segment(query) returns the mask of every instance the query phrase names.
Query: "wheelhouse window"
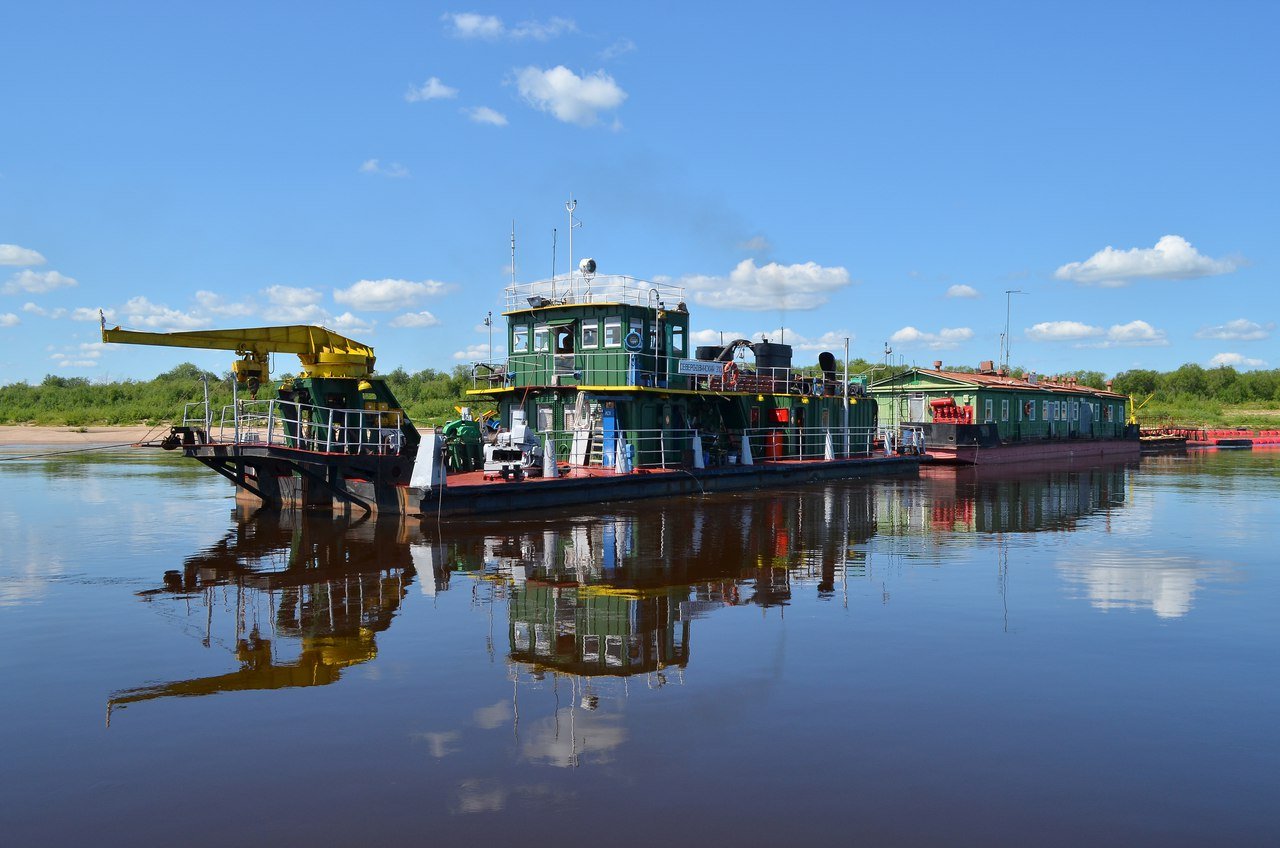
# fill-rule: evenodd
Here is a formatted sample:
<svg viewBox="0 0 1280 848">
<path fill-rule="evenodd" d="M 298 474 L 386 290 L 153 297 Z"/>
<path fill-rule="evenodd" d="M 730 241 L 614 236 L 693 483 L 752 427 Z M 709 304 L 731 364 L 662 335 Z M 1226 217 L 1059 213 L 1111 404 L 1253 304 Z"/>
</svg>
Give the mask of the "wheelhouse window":
<svg viewBox="0 0 1280 848">
<path fill-rule="evenodd" d="M 555 328 L 555 352 L 558 354 L 568 354 L 574 352 L 574 334 L 571 326 L 566 325 L 564 326 L 559 326 Z"/>
<path fill-rule="evenodd" d="M 685 328 L 682 326 L 673 326 L 671 336 L 672 354 L 679 356 L 685 354 Z"/>
<path fill-rule="evenodd" d="M 596 348 L 599 344 L 599 324 L 598 320 L 590 320 L 582 322 L 581 340 L 583 348 Z"/>
<path fill-rule="evenodd" d="M 605 348 L 614 348 L 621 347 L 622 343 L 622 321 L 621 317 L 614 316 L 604 318 L 603 340 Z"/>
<path fill-rule="evenodd" d="M 528 325 L 522 324 L 512 326 L 512 352 L 527 352 L 529 341 L 529 329 Z"/>
<path fill-rule="evenodd" d="M 533 338 L 534 352 L 547 352 L 550 348 L 550 330 L 548 324 L 536 324 L 534 327 Z"/>
</svg>

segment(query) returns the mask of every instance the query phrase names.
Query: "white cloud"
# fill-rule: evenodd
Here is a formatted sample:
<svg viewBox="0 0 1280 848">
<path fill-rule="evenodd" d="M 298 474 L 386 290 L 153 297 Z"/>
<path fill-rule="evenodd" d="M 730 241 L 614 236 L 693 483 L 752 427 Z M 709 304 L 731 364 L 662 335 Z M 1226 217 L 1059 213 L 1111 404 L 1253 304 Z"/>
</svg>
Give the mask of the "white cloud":
<svg viewBox="0 0 1280 848">
<path fill-rule="evenodd" d="M 224 297 L 213 292 L 200 290 L 195 293 L 194 297 L 197 303 L 204 311 L 215 315 L 239 317 L 252 315 L 255 311 L 250 303 L 227 301 Z"/>
<path fill-rule="evenodd" d="M 704 346 L 724 344 L 739 338 L 747 338 L 747 336 L 735 331 L 722 331 L 711 329 L 704 329 L 690 332 L 691 343 L 695 346 Z"/>
<path fill-rule="evenodd" d="M 56 365 L 62 367 L 85 368 L 98 366 L 105 344 L 100 342 L 90 342 L 72 346 L 64 347 L 59 351 L 50 354 L 50 359 L 54 361 Z"/>
<path fill-rule="evenodd" d="M 1255 358 L 1248 358 L 1239 353 L 1227 352 L 1214 355 L 1209 362 L 1211 367 L 1220 367 L 1225 366 L 1255 368 L 1263 367 L 1268 364 L 1263 360 Z"/>
<path fill-rule="evenodd" d="M 1169 343 L 1164 331 L 1156 329 L 1146 322 L 1141 320 L 1135 320 L 1126 324 L 1120 325 L 1114 325 L 1108 329 L 1106 346 L 1163 346 Z"/>
<path fill-rule="evenodd" d="M 801 311 L 815 309 L 827 303 L 830 293 L 850 285 L 852 281 L 845 267 L 826 267 L 810 262 L 785 266 L 774 262 L 758 267 L 753 259 L 744 259 L 725 277 L 695 275 L 682 278 L 681 283 L 693 292 L 694 300 L 700 304 L 713 307 L 757 311 L 784 309 Z"/>
<path fill-rule="evenodd" d="M 374 323 L 355 315 L 349 311 L 336 316 L 323 316 L 320 321 L 316 322 L 338 333 L 368 333 L 373 331 Z"/>
<path fill-rule="evenodd" d="M 125 325 L 132 327 L 160 331 L 177 331 L 207 328 L 211 322 L 207 317 L 174 309 L 160 304 L 154 304 L 142 295 L 128 300 L 121 309 Z"/>
<path fill-rule="evenodd" d="M 293 287 L 281 285 L 273 285 L 263 290 L 269 301 L 275 306 L 296 308 L 309 306 L 318 302 L 322 297 L 321 292 L 313 288 L 305 287 Z"/>
<path fill-rule="evenodd" d="M 472 122 L 497 126 L 507 126 L 508 120 L 504 114 L 486 106 L 477 106 L 479 107 L 462 108 L 462 113 L 468 116 Z"/>
<path fill-rule="evenodd" d="M 411 307 L 427 297 L 439 294 L 448 289 L 446 284 L 431 280 L 418 282 L 400 279 L 383 279 L 381 280 L 361 280 L 346 289 L 335 289 L 333 296 L 335 301 L 353 308 L 375 311 L 388 311 Z"/>
<path fill-rule="evenodd" d="M 360 173 L 373 174 L 393 178 L 406 178 L 411 176 L 409 169 L 405 166 L 397 162 L 392 162 L 385 166 L 381 165 L 379 160 L 375 158 L 364 161 L 359 168 Z"/>
<path fill-rule="evenodd" d="M 46 261 L 45 257 L 36 251 L 13 244 L 0 244 L 0 266 L 26 266 L 43 265 Z"/>
<path fill-rule="evenodd" d="M 608 47 L 601 51 L 598 55 L 602 61 L 610 61 L 637 50 L 637 46 L 633 40 L 623 37 L 618 39 Z"/>
<path fill-rule="evenodd" d="M 19 325 L 21 322 L 18 316 L 13 313 L 2 313 L 0 316 L 0 327 L 13 327 Z"/>
<path fill-rule="evenodd" d="M 969 285 L 957 284 L 949 287 L 945 295 L 948 298 L 976 298 L 980 296 L 978 291 Z"/>
<path fill-rule="evenodd" d="M 1189 279 L 1224 274 L 1236 270 L 1237 262 L 1227 259 L 1213 259 L 1199 253 L 1189 242 L 1177 235 L 1165 235 L 1151 248 L 1134 248 L 1127 250 L 1118 250 L 1109 246 L 1082 262 L 1072 262 L 1059 267 L 1055 273 L 1056 278 L 1083 284 L 1097 284 L 1105 286 L 1122 286 L 1134 279 Z"/>
<path fill-rule="evenodd" d="M 1033 341 L 1073 341 L 1101 336 L 1106 332 L 1101 328 L 1074 321 L 1055 321 L 1039 323 L 1025 330 L 1026 336 Z"/>
<path fill-rule="evenodd" d="M 1222 325 L 1206 327 L 1196 332 L 1196 338 L 1228 340 L 1249 341 L 1267 339 L 1276 326 L 1271 322 L 1264 325 L 1242 318 L 1226 322 Z"/>
<path fill-rule="evenodd" d="M 114 321 L 116 313 L 114 309 L 107 308 L 103 309 L 84 307 L 77 307 L 71 311 L 70 316 L 71 320 L 98 322 L 101 320 Z M 60 314 L 53 317 L 62 317 Z"/>
<path fill-rule="evenodd" d="M 441 19 L 452 26 L 452 33 L 455 37 L 467 39 L 477 38 L 482 39 L 496 39 L 503 36 L 505 29 L 501 19 L 496 16 L 467 12 L 462 13 L 445 13 Z"/>
<path fill-rule="evenodd" d="M 20 292 L 43 293 L 66 287 L 73 287 L 78 285 L 78 280 L 63 275 L 56 271 L 37 272 L 29 270 L 24 270 L 13 275 L 5 284 L 2 290 L 4 294 L 15 294 Z"/>
<path fill-rule="evenodd" d="M 1155 328 L 1145 321 L 1137 320 L 1124 324 L 1113 325 L 1108 329 L 1073 321 L 1042 322 L 1026 329 L 1025 334 L 1029 340 L 1041 342 L 1079 342 L 1076 347 L 1110 348 L 1118 347 L 1162 346 L 1168 344 L 1165 332 Z M 1097 341 L 1084 341 L 1097 338 Z"/>
<path fill-rule="evenodd" d="M 489 361 L 489 348 L 487 344 L 474 344 L 469 346 L 464 350 L 457 351 L 453 353 L 453 359 L 463 361 Z M 503 348 L 495 346 L 493 354 L 493 358 L 497 360 L 505 357 L 505 353 Z"/>
<path fill-rule="evenodd" d="M 745 251 L 756 253 L 766 253 L 772 250 L 772 245 L 766 237 L 762 235 L 756 235 L 751 238 L 739 243 L 738 248 Z"/>
<path fill-rule="evenodd" d="M 390 326 L 400 328 L 424 328 L 438 325 L 441 321 L 428 311 L 421 311 L 419 312 L 412 312 L 403 314 L 390 321 Z"/>
<path fill-rule="evenodd" d="M 926 346 L 931 349 L 952 349 L 972 339 L 974 334 L 970 328 L 942 328 L 936 333 L 924 332 L 912 326 L 907 326 L 891 334 L 890 341 L 897 345 L 908 346 Z"/>
<path fill-rule="evenodd" d="M 540 110 L 551 114 L 561 121 L 589 127 L 599 122 L 599 112 L 617 109 L 628 96 L 606 72 L 599 71 L 583 78 L 561 65 L 545 70 L 532 66 L 517 71 L 516 83 L 521 96 L 531 105 Z"/>
<path fill-rule="evenodd" d="M 67 309 L 59 307 L 52 309 L 46 309 L 33 302 L 28 302 L 23 305 L 22 310 L 27 313 L 59 320 L 67 315 Z"/>
<path fill-rule="evenodd" d="M 451 99 L 457 97 L 458 89 L 444 84 L 438 77 L 432 76 L 420 86 L 411 86 L 405 95 L 405 100 L 409 102 L 419 102 L 440 99 Z"/>
<path fill-rule="evenodd" d="M 554 16 L 546 21 L 525 21 L 508 28 L 498 16 L 469 12 L 444 14 L 441 19 L 449 26 L 450 33 L 457 38 L 495 41 L 501 39 L 546 41 L 565 33 L 574 32 L 578 29 L 573 20 Z"/>
</svg>

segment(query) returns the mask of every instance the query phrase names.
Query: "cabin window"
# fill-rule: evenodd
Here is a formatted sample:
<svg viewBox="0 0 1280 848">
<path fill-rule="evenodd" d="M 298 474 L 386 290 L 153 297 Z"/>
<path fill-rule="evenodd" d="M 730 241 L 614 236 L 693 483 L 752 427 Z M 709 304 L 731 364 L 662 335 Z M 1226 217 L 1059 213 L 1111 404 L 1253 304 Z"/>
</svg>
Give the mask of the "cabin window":
<svg viewBox="0 0 1280 848">
<path fill-rule="evenodd" d="M 582 348 L 594 348 L 598 347 L 599 341 L 599 322 L 596 320 L 584 321 L 582 325 Z"/>
<path fill-rule="evenodd" d="M 1034 401 L 1029 401 L 1026 405 L 1026 409 L 1028 420 L 1034 422 L 1036 419 L 1036 405 Z"/>
<path fill-rule="evenodd" d="M 671 353 L 674 355 L 683 355 L 685 351 L 685 328 L 682 326 L 673 326 L 671 333 L 671 344 L 672 348 Z"/>
<path fill-rule="evenodd" d="M 1043 403 L 1042 418 L 1046 421 L 1051 421 L 1050 410 L 1050 402 L 1046 400 Z"/>
<path fill-rule="evenodd" d="M 1079 401 L 1072 401 L 1071 412 L 1071 416 L 1073 421 L 1079 421 Z"/>
<path fill-rule="evenodd" d="M 1068 402 L 1062 400 L 1059 405 L 1059 410 L 1060 420 L 1067 421 L 1069 417 L 1069 413 Z"/>
<path fill-rule="evenodd" d="M 614 316 L 604 318 L 603 342 L 606 348 L 615 348 L 622 346 L 622 321 L 620 317 Z"/>
<path fill-rule="evenodd" d="M 1008 399 L 1002 399 L 1002 413 L 1001 420 L 1008 423 L 1009 417 L 1009 403 Z"/>
<path fill-rule="evenodd" d="M 554 428 L 554 407 L 550 404 L 540 404 L 537 408 L 537 429 L 541 432 L 551 432 Z"/>
<path fill-rule="evenodd" d="M 528 352 L 529 332 L 528 325 L 520 324 L 512 327 L 512 352 Z"/>
<path fill-rule="evenodd" d="M 993 400 L 987 399 L 985 402 L 985 410 L 984 423 L 989 423 L 993 422 Z"/>
<path fill-rule="evenodd" d="M 536 324 L 534 327 L 533 338 L 534 352 L 547 352 L 550 348 L 550 333 L 548 325 L 544 324 Z"/>
</svg>

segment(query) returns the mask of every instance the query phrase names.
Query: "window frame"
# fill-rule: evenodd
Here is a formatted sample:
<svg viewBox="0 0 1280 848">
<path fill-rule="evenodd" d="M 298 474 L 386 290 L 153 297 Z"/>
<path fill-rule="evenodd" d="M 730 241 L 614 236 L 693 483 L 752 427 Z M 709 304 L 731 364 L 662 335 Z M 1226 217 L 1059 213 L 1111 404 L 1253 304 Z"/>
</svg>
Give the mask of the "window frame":
<svg viewBox="0 0 1280 848">
<path fill-rule="evenodd" d="M 529 352 L 531 339 L 530 325 L 526 323 L 512 324 L 512 330 L 511 347 L 512 353 L 525 353 Z"/>
<path fill-rule="evenodd" d="M 600 347 L 600 323 L 598 319 L 583 319 L 581 323 L 580 334 L 580 346 L 584 349 L 596 349 Z M 589 332 L 593 334 L 593 340 L 588 343 L 587 336 Z"/>
<path fill-rule="evenodd" d="M 551 340 L 550 325 L 546 323 L 538 323 L 533 325 L 532 340 L 532 351 L 535 353 L 549 353 L 551 350 Z"/>
<path fill-rule="evenodd" d="M 604 348 L 621 348 L 623 345 L 623 340 L 625 336 L 623 329 L 624 324 L 622 316 L 618 315 L 614 316 L 607 316 L 603 319 L 603 323 L 601 335 L 601 343 Z M 612 342 L 609 341 L 609 331 L 616 328 L 616 341 Z"/>
</svg>

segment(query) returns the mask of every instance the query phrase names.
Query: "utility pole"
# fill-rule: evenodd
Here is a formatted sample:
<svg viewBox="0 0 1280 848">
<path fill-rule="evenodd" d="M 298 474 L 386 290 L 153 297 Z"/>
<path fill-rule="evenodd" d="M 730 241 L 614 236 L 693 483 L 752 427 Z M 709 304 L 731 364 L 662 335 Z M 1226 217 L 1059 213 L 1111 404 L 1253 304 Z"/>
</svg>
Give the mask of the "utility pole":
<svg viewBox="0 0 1280 848">
<path fill-rule="evenodd" d="M 492 326 L 492 313 L 490 309 L 487 313 L 484 324 L 488 329 L 488 356 L 487 360 L 491 365 L 493 361 L 493 352 L 492 337 L 493 333 Z"/>
</svg>

